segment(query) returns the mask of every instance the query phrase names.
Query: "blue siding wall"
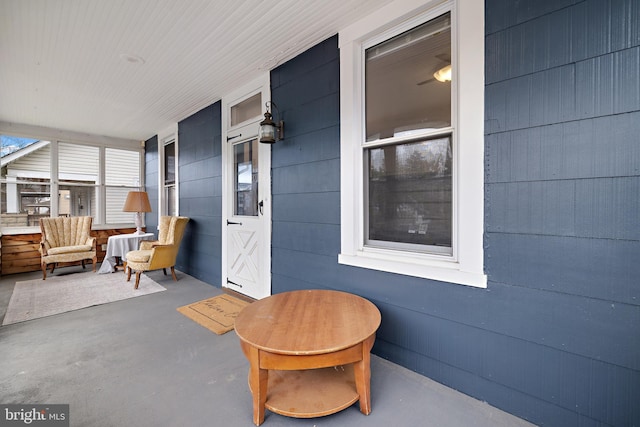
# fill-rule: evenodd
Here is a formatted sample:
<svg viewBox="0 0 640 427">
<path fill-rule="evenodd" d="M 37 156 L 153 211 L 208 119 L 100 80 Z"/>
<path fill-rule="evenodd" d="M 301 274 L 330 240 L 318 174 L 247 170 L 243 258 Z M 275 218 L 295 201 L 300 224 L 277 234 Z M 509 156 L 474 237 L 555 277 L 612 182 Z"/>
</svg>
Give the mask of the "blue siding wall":
<svg viewBox="0 0 640 427">
<path fill-rule="evenodd" d="M 523 322 L 504 317 L 505 333 L 528 341 L 537 351 L 521 360 L 528 362 L 519 390 L 558 407 L 531 419 L 551 425 L 640 425 L 640 141 L 640 2 L 634 0 L 606 1 L 563 1 L 534 2 L 486 1 L 486 242 L 485 261 L 490 287 L 507 286 L 527 304 L 520 313 L 506 309 L 503 315 L 522 317 Z"/>
<path fill-rule="evenodd" d="M 488 289 L 479 289 L 340 265 L 336 262 L 340 247 L 339 53 L 334 36 L 271 72 L 272 95 L 286 122 L 286 139 L 272 146 L 273 235 L 272 246 L 272 293 L 308 288 L 329 288 L 352 292 L 368 298 L 380 308 L 383 320 L 374 349 L 376 354 L 535 423 L 547 426 L 640 426 L 640 219 L 640 6 L 638 0 L 486 0 L 485 270 L 488 276 Z M 192 217 L 182 255 L 184 271 L 220 287 L 221 173 L 220 106 L 219 102 L 179 123 L 181 214 Z M 157 172 L 148 162 L 157 162 L 157 141 L 147 144 L 147 183 L 157 182 Z"/>
<path fill-rule="evenodd" d="M 217 102 L 178 123 L 179 198 L 179 214 L 190 218 L 182 244 L 177 267 L 199 279 L 220 286 L 221 268 L 221 202 L 222 198 L 221 171 L 221 102 Z"/>
<path fill-rule="evenodd" d="M 293 289 L 326 287 L 331 288 L 341 288 L 334 278 L 340 274 L 336 259 L 340 246 L 340 181 L 339 166 L 340 162 L 339 71 L 339 52 L 337 48 L 337 36 L 322 43 L 306 53 L 295 58 L 271 73 L 272 98 L 277 104 L 282 113 L 286 128 L 286 138 L 273 145 L 272 156 L 273 234 L 272 239 L 272 292 L 277 293 Z"/>
<path fill-rule="evenodd" d="M 176 268 L 206 282 L 220 287 L 221 267 L 221 202 L 222 198 L 221 157 L 221 102 L 217 102 L 178 123 L 179 200 L 179 215 L 190 217 L 177 259 Z M 145 142 L 145 177 L 151 205 L 155 209 L 158 204 L 159 160 L 158 140 L 155 136 Z M 157 214 L 146 215 L 147 230 L 157 232 Z"/>
<path fill-rule="evenodd" d="M 369 297 L 381 310 L 384 320 L 373 352 L 541 425 L 640 425 L 640 337 L 639 280 L 640 230 L 637 217 L 640 212 L 639 150 L 638 20 L 638 2 L 533 2 L 488 1 L 487 6 L 486 175 L 486 237 L 485 268 L 489 278 L 489 289 L 483 290 L 337 265 L 339 241 L 339 63 L 336 37 L 328 40 L 272 72 L 272 96 L 283 112 L 288 138 L 273 145 L 273 293 L 303 288 L 335 288 Z"/>
</svg>

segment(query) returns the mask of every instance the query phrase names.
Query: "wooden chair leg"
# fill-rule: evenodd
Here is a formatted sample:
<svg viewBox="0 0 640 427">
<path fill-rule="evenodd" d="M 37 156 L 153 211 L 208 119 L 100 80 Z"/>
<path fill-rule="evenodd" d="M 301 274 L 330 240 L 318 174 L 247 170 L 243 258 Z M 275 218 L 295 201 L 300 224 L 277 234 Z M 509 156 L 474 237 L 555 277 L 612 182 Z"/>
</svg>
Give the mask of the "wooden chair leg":
<svg viewBox="0 0 640 427">
<path fill-rule="evenodd" d="M 175 272 L 174 266 L 171 266 L 171 273 L 174 281 L 177 281 L 177 278 Z"/>
<path fill-rule="evenodd" d="M 85 260 L 81 260 L 82 268 L 85 269 Z"/>
<path fill-rule="evenodd" d="M 163 272 L 165 276 L 167 275 L 166 268 L 163 268 Z"/>
<path fill-rule="evenodd" d="M 51 274 L 53 274 L 56 264 L 57 263 L 52 263 L 51 266 Z"/>
<path fill-rule="evenodd" d="M 129 268 L 126 269 L 127 275 L 127 281 L 130 281 L 131 275 L 131 269 Z"/>
<path fill-rule="evenodd" d="M 134 289 L 138 289 L 140 278 L 141 272 L 137 271 L 136 274 L 136 279 Z"/>
<path fill-rule="evenodd" d="M 46 280 L 47 270 L 47 268 L 46 263 L 41 263 L 41 267 L 43 275 L 43 280 Z"/>
<path fill-rule="evenodd" d="M 94 273 L 95 271 L 96 273 L 96 267 L 97 257 L 93 257 L 92 259 L 93 269 L 92 267 Z"/>
</svg>

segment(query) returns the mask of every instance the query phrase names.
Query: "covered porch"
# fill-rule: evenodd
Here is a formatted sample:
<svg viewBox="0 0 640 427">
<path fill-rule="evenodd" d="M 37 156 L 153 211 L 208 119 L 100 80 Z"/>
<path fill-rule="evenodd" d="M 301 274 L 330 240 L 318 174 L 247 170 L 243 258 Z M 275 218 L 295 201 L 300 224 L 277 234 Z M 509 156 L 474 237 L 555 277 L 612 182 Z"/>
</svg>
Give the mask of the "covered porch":
<svg viewBox="0 0 640 427">
<path fill-rule="evenodd" d="M 0 359 L 4 362 L 0 375 L 1 393 L 5 401 L 66 403 L 70 405 L 71 426 L 223 426 L 253 426 L 251 396 L 247 385 L 248 363 L 241 351 L 238 338 L 233 331 L 218 336 L 177 312 L 177 307 L 221 293 L 219 289 L 182 273 L 177 283 L 158 271 L 149 274 L 168 291 L 11 325 L 0 327 Z M 289 418 L 267 411 L 263 426 L 411 426 L 531 426 L 525 421 L 379 357 L 372 356 L 372 413 L 368 416 L 361 414 L 356 404 L 336 414 L 320 418 L 306 419 Z M 15 282 L 38 277 L 38 272 L 3 276 L 0 280 L 0 319 L 4 316 Z M 79 266 L 60 269 L 60 274 L 80 271 Z"/>
<path fill-rule="evenodd" d="M 100 260 L 109 235 L 131 230 L 131 216 L 121 212 L 128 188 L 145 188 L 153 208 L 145 217 L 147 231 L 156 231 L 160 214 L 190 217 L 176 266 L 185 276 L 161 294 L 0 328 L 0 402 L 71 403 L 73 425 L 252 425 L 246 363 L 233 332 L 219 338 L 178 315 L 176 307 L 213 294 L 257 284 L 254 298 L 295 290 L 329 288 L 363 296 L 379 307 L 383 320 L 375 338 L 371 416 L 362 416 L 355 407 L 327 419 L 293 420 L 269 414 L 270 425 L 513 425 L 518 422 L 480 401 L 541 426 L 640 426 L 640 226 L 640 79 L 640 0 L 360 0 L 315 2 L 250 0 L 40 1 L 1 1 L 0 43 L 6 53 L 0 73 L 0 134 L 51 141 L 47 176 L 33 163 L 13 161 L 0 176 L 8 197 L 0 215 L 36 208 L 44 212 L 48 193 L 51 216 L 68 213 L 60 190 L 97 188 L 94 198 L 69 192 L 68 212 L 94 215 Z M 0 317 L 14 283 L 39 268 L 37 226 L 10 234 L 3 228 Z M 232 268 L 241 234 L 256 236 L 257 279 L 243 284 L 237 279 L 245 270 Z M 268 111 L 285 124 L 284 138 L 271 145 L 258 143 L 259 124 Z M 136 151 L 138 182 L 107 170 L 109 152 L 121 167 L 124 153 L 107 150 Z M 64 163 L 69 145 L 90 147 L 94 170 L 80 169 L 90 161 Z M 366 71 L 385 68 L 405 64 L 408 75 L 377 79 Z M 426 63 L 393 60 L 396 53 L 409 57 L 421 45 Z M 407 95 L 415 95 L 423 109 L 405 111 Z M 404 90 L 386 94 L 391 80 Z M 435 78 L 449 67 L 451 80 Z M 449 386 L 477 400 L 450 393 Z M 110 190 L 122 200 L 109 204 Z M 381 89 L 366 96 L 366 86 Z"/>
</svg>

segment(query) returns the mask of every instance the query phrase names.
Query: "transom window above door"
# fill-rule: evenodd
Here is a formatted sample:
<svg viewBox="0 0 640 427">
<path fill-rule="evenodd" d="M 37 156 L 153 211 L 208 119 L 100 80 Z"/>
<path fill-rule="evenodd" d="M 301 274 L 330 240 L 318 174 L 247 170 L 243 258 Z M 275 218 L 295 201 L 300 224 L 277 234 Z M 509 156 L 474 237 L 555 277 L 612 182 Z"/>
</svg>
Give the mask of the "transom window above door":
<svg viewBox="0 0 640 427">
<path fill-rule="evenodd" d="M 260 92 L 230 107 L 230 126 L 233 127 L 252 119 L 254 119 L 261 116 L 262 100 L 262 95 Z"/>
</svg>

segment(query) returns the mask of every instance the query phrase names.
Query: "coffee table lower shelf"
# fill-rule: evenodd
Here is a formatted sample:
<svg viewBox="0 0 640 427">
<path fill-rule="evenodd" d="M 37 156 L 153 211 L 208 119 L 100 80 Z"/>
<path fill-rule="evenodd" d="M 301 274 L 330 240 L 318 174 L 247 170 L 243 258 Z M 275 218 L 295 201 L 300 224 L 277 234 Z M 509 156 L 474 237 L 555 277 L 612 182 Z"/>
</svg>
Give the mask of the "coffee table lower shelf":
<svg viewBox="0 0 640 427">
<path fill-rule="evenodd" d="M 268 389 L 265 407 L 271 411 L 282 415 L 299 418 L 310 418 L 328 415 L 341 411 L 359 400 L 359 396 L 356 389 L 352 364 L 334 367 L 317 369 L 287 371 L 275 370 L 269 370 Z"/>
</svg>

